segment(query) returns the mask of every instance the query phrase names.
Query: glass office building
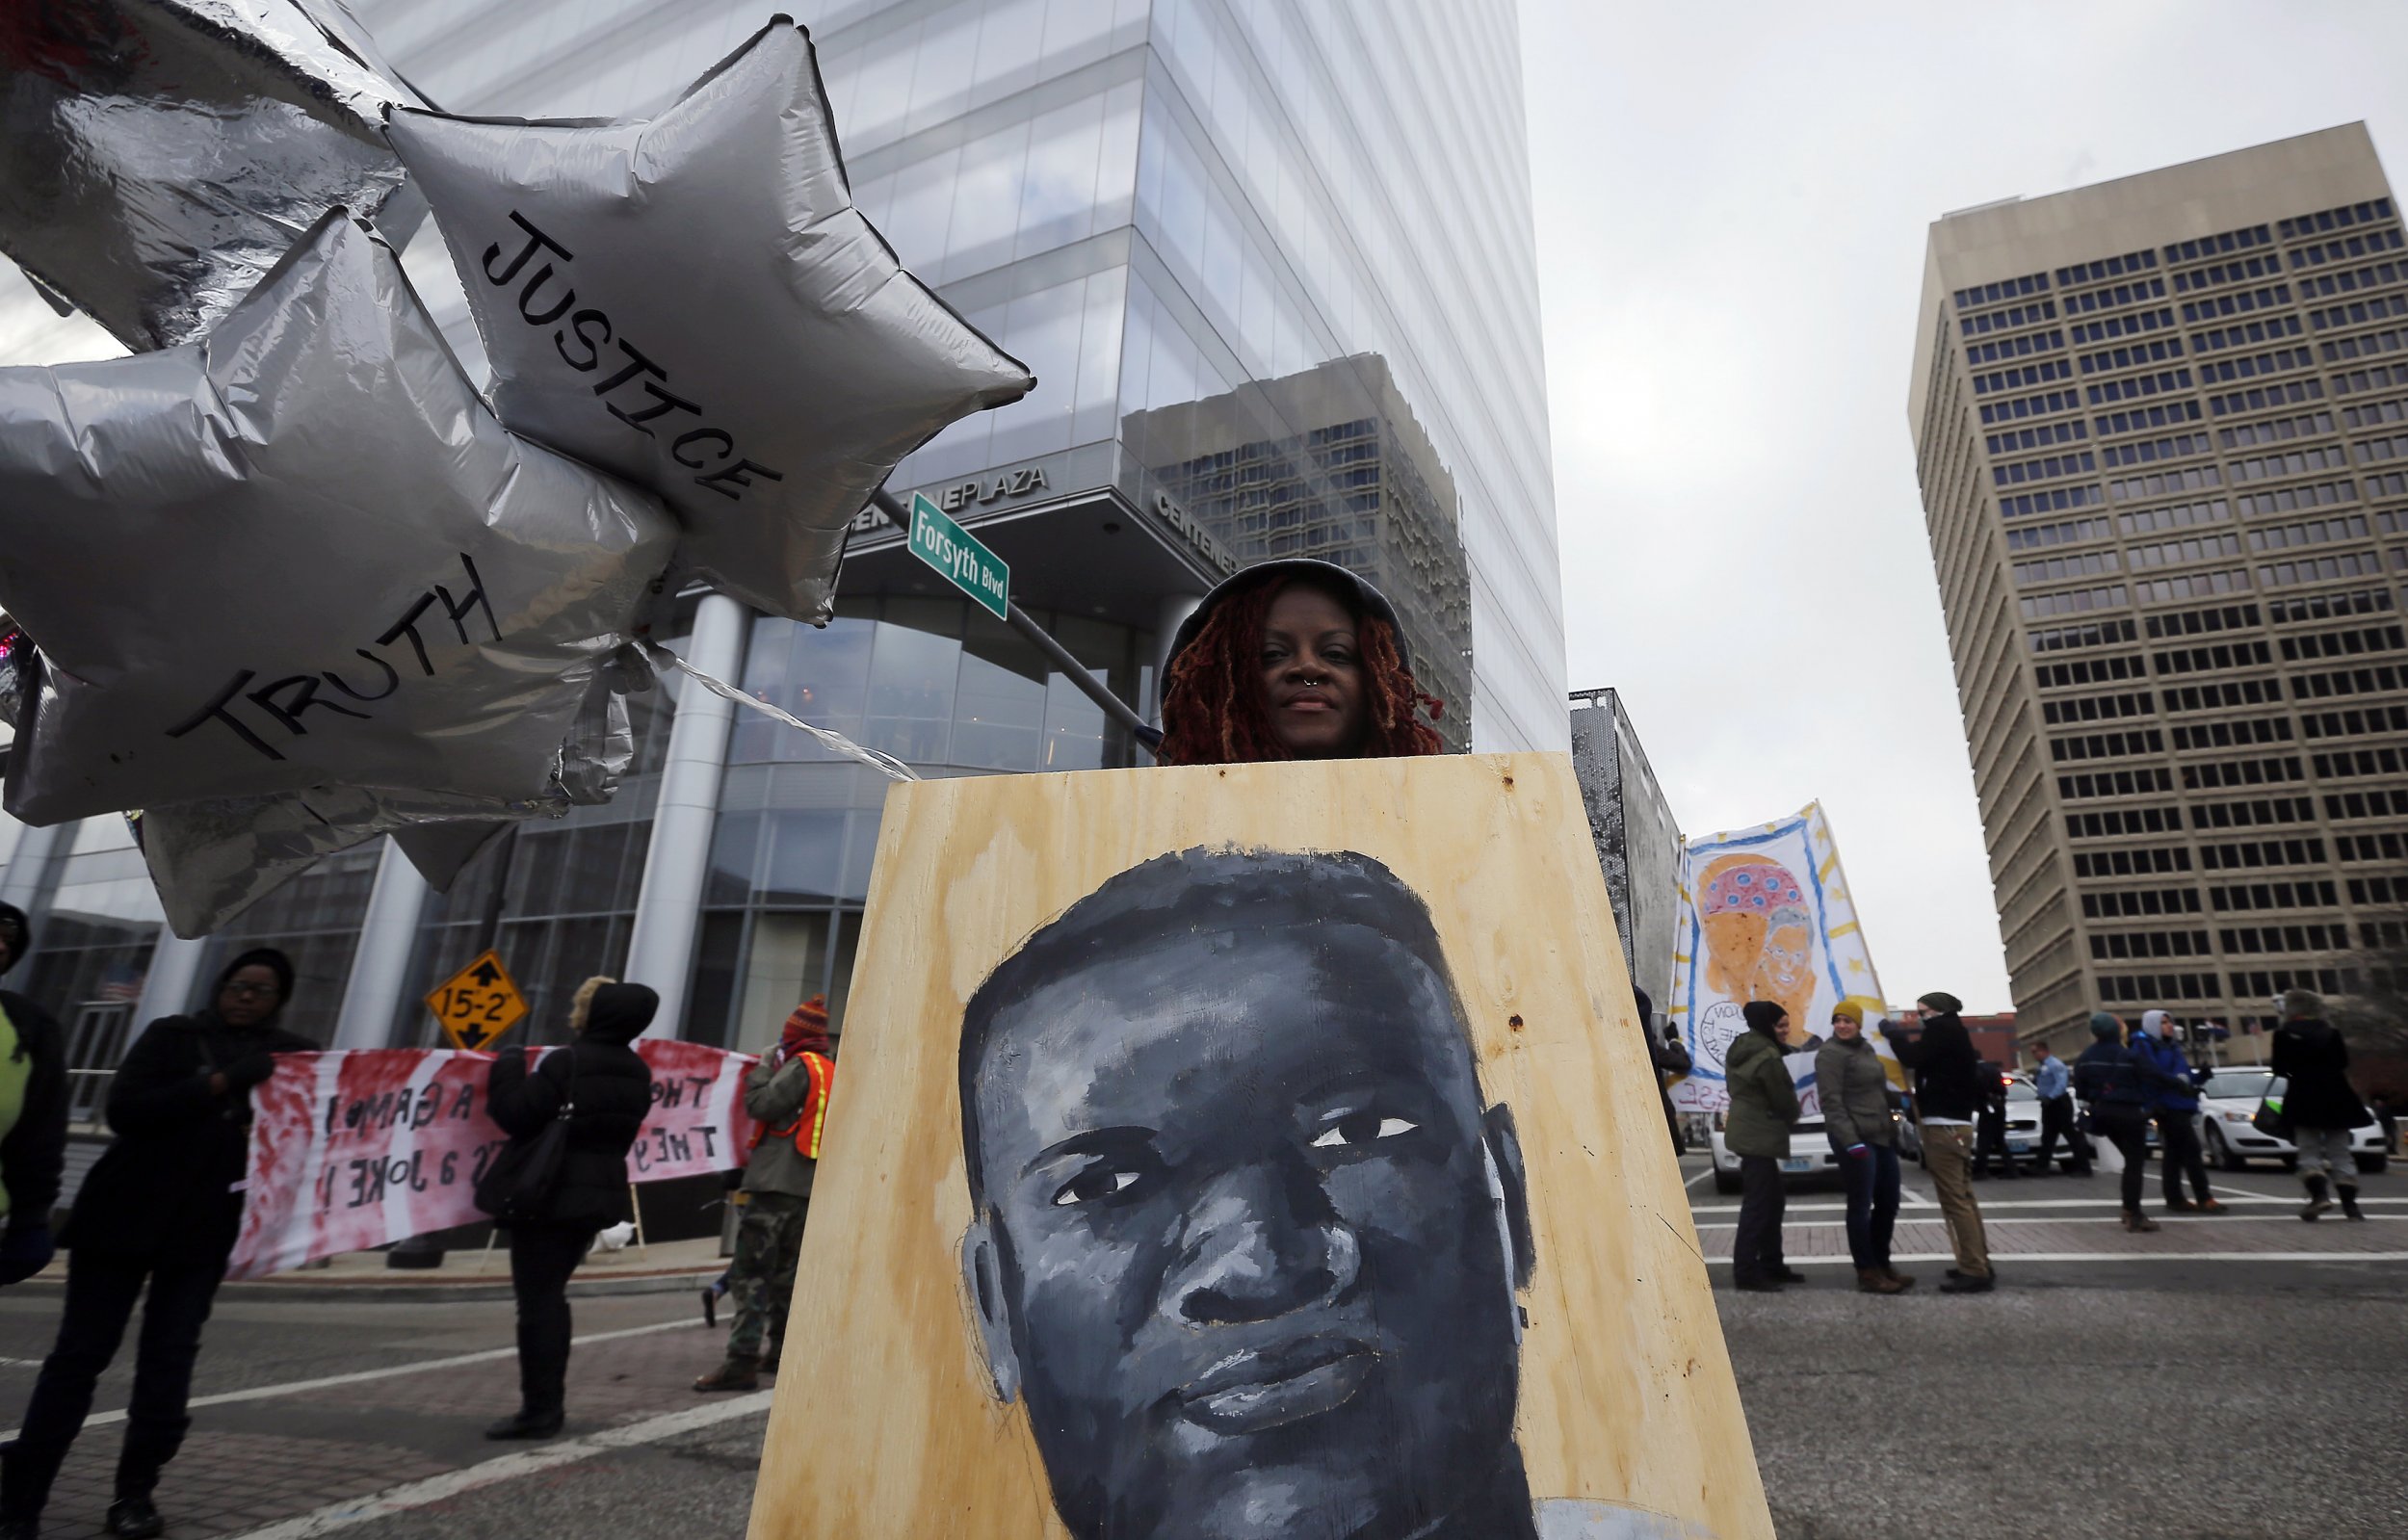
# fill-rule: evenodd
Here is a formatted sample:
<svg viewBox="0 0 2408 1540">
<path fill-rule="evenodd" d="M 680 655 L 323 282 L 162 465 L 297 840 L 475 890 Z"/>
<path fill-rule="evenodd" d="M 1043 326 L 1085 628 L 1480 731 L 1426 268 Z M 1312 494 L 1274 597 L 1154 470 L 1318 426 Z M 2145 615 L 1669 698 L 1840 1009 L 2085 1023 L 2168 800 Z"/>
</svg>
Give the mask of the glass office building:
<svg viewBox="0 0 2408 1540">
<path fill-rule="evenodd" d="M 786 7 L 812 30 L 858 203 L 915 273 L 1039 377 L 1031 397 L 955 426 L 906 460 L 890 485 L 928 493 L 1012 562 L 1015 596 L 1121 697 L 1151 716 L 1166 636 L 1208 586 L 1251 560 L 1315 554 L 1362 570 L 1393 596 L 1454 747 L 1564 748 L 1562 625 L 1515 12 L 1505 0 L 808 0 Z M 659 986 L 684 1036 L 757 1047 L 801 997 L 825 990 L 840 1021 L 885 782 L 802 736 L 670 684 L 635 701 L 639 763 L 614 803 L 533 826 L 481 854 L 444 895 L 375 847 L 326 862 L 205 943 L 159 942 L 158 911 L 121 824 L 2 833 L 0 886 L 38 914 L 42 948 L 19 984 L 53 1004 L 95 1066 L 144 1012 L 179 1007 L 231 948 L 270 940 L 293 952 L 304 975 L 293 1024 L 345 1047 L 428 1041 L 422 994 L 491 936 L 529 993 L 540 1040 L 587 973 L 624 973 Z M 764 699 L 941 775 L 1142 765 L 1142 752 L 1017 635 L 954 597 L 873 516 L 856 529 L 834 624 L 819 632 L 694 594 L 673 646 Z M 712 0 L 352 0 L 388 56 L 432 100 L 465 114 L 603 116 L 654 111 L 766 22 L 773 7 Z M 0 300 L 0 358 L 65 357 L 74 341 L 13 282 Z M 409 248 L 409 268 L 465 358 L 481 355 L 440 242 L 429 229 Z"/>
</svg>

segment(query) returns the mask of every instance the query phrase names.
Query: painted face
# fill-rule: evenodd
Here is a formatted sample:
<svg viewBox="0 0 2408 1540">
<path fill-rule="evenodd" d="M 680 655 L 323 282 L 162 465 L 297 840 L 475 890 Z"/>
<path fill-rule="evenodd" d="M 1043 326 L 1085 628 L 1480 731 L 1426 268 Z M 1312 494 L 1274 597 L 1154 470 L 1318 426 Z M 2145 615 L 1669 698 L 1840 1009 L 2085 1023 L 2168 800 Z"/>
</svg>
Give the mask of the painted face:
<svg viewBox="0 0 2408 1540">
<path fill-rule="evenodd" d="M 1482 1109 L 1469 1048 L 1445 984 L 1406 952 L 1366 927 L 1331 925 L 1175 936 L 1045 985 L 996 1017 L 976 1086 L 987 1214 L 965 1247 L 1002 1387 L 1022 1393 L 1061 1518 L 1082 1540 L 1227 1540 L 1276 1535 L 1403 1537 L 1424 1532 L 1510 1455 L 1518 1378 L 1514 1289 L 1528 1259 L 1519 1160 L 1505 1109 Z M 1008 1314 L 1008 1349 L 995 1344 L 997 1307 Z"/>
<path fill-rule="evenodd" d="M 273 1014 L 280 1003 L 281 997 L 277 975 L 265 965 L 253 964 L 235 971 L 221 986 L 214 1005 L 219 1016 L 229 1025 L 243 1027 L 256 1024 Z"/>
<path fill-rule="evenodd" d="M 1279 741 L 1298 759 L 1351 757 L 1360 753 L 1369 721 L 1357 621 L 1342 603 L 1317 586 L 1295 582 L 1274 597 L 1266 618 L 1259 666 L 1265 711 Z"/>
</svg>

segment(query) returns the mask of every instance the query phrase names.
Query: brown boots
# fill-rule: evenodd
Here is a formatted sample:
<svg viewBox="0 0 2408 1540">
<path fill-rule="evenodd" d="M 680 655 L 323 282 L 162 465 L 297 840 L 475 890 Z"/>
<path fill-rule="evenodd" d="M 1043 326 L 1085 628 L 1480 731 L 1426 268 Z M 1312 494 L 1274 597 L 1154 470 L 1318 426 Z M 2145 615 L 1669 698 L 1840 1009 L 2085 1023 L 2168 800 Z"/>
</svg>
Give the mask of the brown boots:
<svg viewBox="0 0 2408 1540">
<path fill-rule="evenodd" d="M 2122 1215 L 2121 1224 L 2128 1232 L 2142 1233 L 2159 1231 L 2160 1226 L 2138 1210 L 2126 1210 Z"/>
<path fill-rule="evenodd" d="M 1857 1272 L 1859 1292 L 1881 1294 L 1895 1294 L 1902 1292 L 1912 1285 L 1913 1280 L 1887 1268 L 1858 1268 Z"/>
<path fill-rule="evenodd" d="M 758 1360 L 748 1357 L 730 1356 L 718 1369 L 694 1381 L 692 1389 L 701 1393 L 731 1392 L 748 1392 L 758 1389 Z"/>
</svg>

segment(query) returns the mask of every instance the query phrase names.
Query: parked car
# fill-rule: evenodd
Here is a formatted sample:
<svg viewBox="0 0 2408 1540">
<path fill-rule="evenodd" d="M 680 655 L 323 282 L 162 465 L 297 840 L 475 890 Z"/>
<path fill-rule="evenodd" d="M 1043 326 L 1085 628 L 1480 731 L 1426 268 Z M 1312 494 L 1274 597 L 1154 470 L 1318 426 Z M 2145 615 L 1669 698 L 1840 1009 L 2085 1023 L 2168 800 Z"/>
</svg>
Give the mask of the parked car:
<svg viewBox="0 0 2408 1540">
<path fill-rule="evenodd" d="M 2218 1069 L 2199 1086 L 2201 1137 L 2207 1160 L 2229 1171 L 2242 1170 L 2252 1159 L 2278 1160 L 2285 1170 L 2295 1170 L 2299 1160 L 2295 1144 L 2259 1132 L 2253 1121 L 2261 1104 L 2269 1097 L 2279 1100 L 2287 1083 L 2262 1065 Z M 2362 1172 L 2383 1172 L 2389 1162 L 2379 1123 L 2371 1119 L 2351 1133 L 2351 1150 Z"/>
<path fill-rule="evenodd" d="M 1823 1120 L 1819 1112 L 1806 1115 L 1792 1130 L 1788 1153 L 1779 1162 L 1787 1182 L 1817 1175 L 1838 1176 L 1839 1155 L 1830 1149 Z M 1738 1193 L 1741 1188 L 1740 1157 L 1730 1152 L 1725 1142 L 1725 1114 L 1714 1114 L 1710 1135 L 1714 1188 L 1719 1193 Z"/>
</svg>

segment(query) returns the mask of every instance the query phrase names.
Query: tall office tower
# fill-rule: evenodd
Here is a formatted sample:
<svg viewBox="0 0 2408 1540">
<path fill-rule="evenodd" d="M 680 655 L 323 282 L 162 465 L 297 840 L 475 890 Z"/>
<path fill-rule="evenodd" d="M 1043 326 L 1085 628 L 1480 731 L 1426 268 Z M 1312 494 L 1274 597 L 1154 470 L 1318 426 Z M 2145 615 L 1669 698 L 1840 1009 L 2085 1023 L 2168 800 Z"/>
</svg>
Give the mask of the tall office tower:
<svg viewBox="0 0 2408 1540">
<path fill-rule="evenodd" d="M 1155 480 L 1242 562 L 1306 556 L 1342 564 L 1378 586 L 1396 604 L 1417 682 L 1443 703 L 1437 726 L 1451 750 L 1469 746 L 1472 662 L 1470 589 L 1454 482 L 1376 354 L 1334 360 L 1308 371 L 1199 401 L 1134 415 L 1123 427 L 1123 442 L 1145 457 Z"/>
<path fill-rule="evenodd" d="M 2271 997 L 2293 984 L 2338 994 L 2357 984 L 2353 955 L 2408 900 L 2408 653 L 2398 581 L 2407 560 L 2408 457 L 2408 251 L 2383 170 L 2363 124 L 2353 124 L 2051 196 L 1986 205 L 1944 217 L 1930 230 L 1908 410 L 2022 1037 L 2070 1046 L 2090 1010 L 2156 1007 L 2231 1028 L 2243 1057 L 2276 1014 Z"/>
<path fill-rule="evenodd" d="M 890 485 L 933 498 L 1011 562 L 1013 596 L 1139 711 L 1152 711 L 1168 635 L 1209 586 L 1291 535 L 1375 578 L 1397 602 L 1451 731 L 1484 750 L 1565 746 L 1563 638 L 1517 33 L 1512 0 L 352 0 L 393 65 L 448 110 L 490 116 L 649 115 L 784 9 L 811 28 L 857 202 L 914 272 L 1039 377 L 1031 397 L 955 425 L 904 461 Z M 840 1025 L 885 783 L 803 736 L 674 688 L 635 698 L 638 763 L 614 803 L 527 827 L 476 860 L 445 896 L 375 846 L 331 859 L 197 947 L 167 940 L 121 821 L 23 836 L 0 819 L 0 880 L 50 941 L 15 975 L 76 1029 L 80 1066 L 107 1067 L 113 1034 L 146 1011 L 182 1007 L 230 946 L 274 942 L 295 953 L 304 976 L 289 1023 L 346 1047 L 426 1040 L 422 994 L 493 937 L 550 1035 L 580 978 L 620 972 L 659 987 L 675 1031 L 707 1042 L 760 1047 L 800 997 L 826 991 Z M 690 594 L 667 640 L 753 694 L 943 775 L 1139 764 L 1131 742 L 1033 647 L 948 588 L 874 518 L 855 532 L 832 625 L 820 632 Z M 413 278 L 473 369 L 480 354 L 447 254 L 431 229 L 406 254 Z M 0 296 L 0 360 L 48 361 L 61 326 L 21 285 Z M 1193 462 L 1228 453 L 1279 485 L 1277 511 L 1205 497 Z M 1180 410 L 1203 437 L 1179 446 L 1168 427 Z"/>
</svg>

